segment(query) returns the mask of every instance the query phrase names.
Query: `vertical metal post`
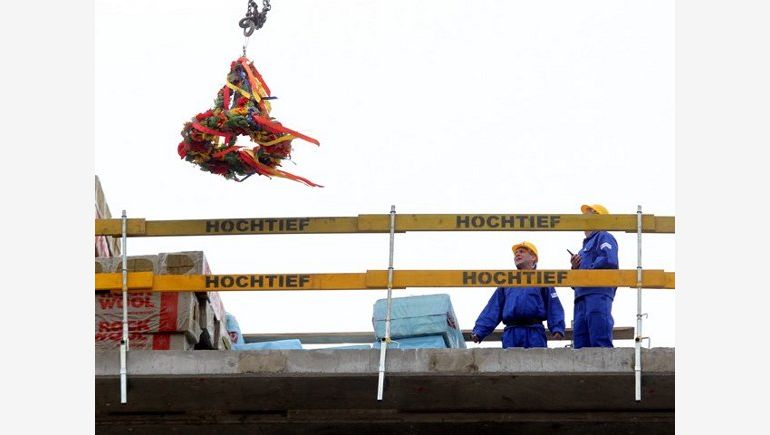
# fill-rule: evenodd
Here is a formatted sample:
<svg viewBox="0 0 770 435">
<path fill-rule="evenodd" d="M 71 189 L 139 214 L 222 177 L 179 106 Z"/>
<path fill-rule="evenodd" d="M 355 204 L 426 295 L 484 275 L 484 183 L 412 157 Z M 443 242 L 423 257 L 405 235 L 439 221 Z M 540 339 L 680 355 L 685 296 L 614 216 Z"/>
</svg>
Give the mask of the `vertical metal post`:
<svg viewBox="0 0 770 435">
<path fill-rule="evenodd" d="M 390 214 L 390 237 L 389 260 L 388 275 L 387 304 L 385 330 L 385 335 L 381 342 L 378 385 L 377 401 L 381 401 L 383 397 L 385 362 L 385 358 L 387 346 L 391 339 L 390 335 L 392 299 L 393 269 L 394 240 L 395 226 L 395 205 L 392 204 Z"/>
<path fill-rule="evenodd" d="M 128 307 L 127 284 L 127 248 L 126 244 L 127 236 L 127 218 L 126 211 L 122 210 L 122 215 L 122 299 L 123 303 L 122 338 L 120 345 L 120 369 L 121 403 L 127 403 L 127 375 L 126 356 L 129 346 L 128 324 L 127 311 Z"/>
<path fill-rule="evenodd" d="M 641 401 L 641 352 L 642 330 L 642 250 L 641 246 L 642 240 L 642 207 L 638 204 L 637 217 L 637 305 L 636 326 L 635 349 L 635 401 Z"/>
</svg>

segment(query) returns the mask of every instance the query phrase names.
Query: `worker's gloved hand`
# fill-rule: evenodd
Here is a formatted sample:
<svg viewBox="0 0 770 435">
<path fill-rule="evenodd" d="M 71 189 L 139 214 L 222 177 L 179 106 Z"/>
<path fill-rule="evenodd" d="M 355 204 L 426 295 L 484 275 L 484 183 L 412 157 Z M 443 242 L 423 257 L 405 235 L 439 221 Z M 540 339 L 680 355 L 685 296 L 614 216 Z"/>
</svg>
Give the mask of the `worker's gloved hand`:
<svg viewBox="0 0 770 435">
<path fill-rule="evenodd" d="M 472 334 L 471 337 L 474 343 L 479 343 L 483 340 L 480 337 L 475 334 Z"/>
<path fill-rule="evenodd" d="M 571 263 L 572 269 L 578 269 L 581 263 L 581 259 L 582 260 L 579 254 L 574 254 L 571 258 Z"/>
</svg>

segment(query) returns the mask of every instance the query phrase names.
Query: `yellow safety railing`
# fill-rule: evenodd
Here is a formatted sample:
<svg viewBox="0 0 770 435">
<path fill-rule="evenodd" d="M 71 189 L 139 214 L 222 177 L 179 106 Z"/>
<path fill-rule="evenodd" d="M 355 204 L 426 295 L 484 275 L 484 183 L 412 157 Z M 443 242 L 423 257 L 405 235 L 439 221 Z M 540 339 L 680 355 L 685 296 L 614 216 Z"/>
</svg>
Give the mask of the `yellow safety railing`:
<svg viewBox="0 0 770 435">
<path fill-rule="evenodd" d="M 127 237 L 192 236 L 263 234 L 313 234 L 336 233 L 386 233 L 390 231 L 388 214 L 366 214 L 355 217 L 293 217 L 181 220 L 161 220 L 127 219 Z M 395 232 L 420 231 L 574 231 L 597 230 L 637 232 L 637 214 L 600 215 L 580 214 L 397 214 L 395 220 Z M 642 215 L 642 233 L 665 233 L 670 234 L 675 232 L 675 218 L 671 216 Z M 121 237 L 121 219 L 95 219 L 95 232 L 97 236 Z"/>
<path fill-rule="evenodd" d="M 374 290 L 387 288 L 387 270 L 369 270 L 365 273 L 277 274 L 195 275 L 157 275 L 150 272 L 128 272 L 127 287 L 129 291 L 160 292 L 205 291 L 295 291 L 318 290 Z M 636 270 L 395 270 L 392 288 L 423 287 L 487 287 L 494 286 L 517 287 L 547 286 L 558 287 L 637 287 Z M 675 273 L 661 270 L 644 270 L 642 287 L 654 289 L 673 289 L 675 285 Z M 96 290 L 120 290 L 122 285 L 122 273 L 96 273 Z"/>
<path fill-rule="evenodd" d="M 412 287 L 626 287 L 637 288 L 637 322 L 635 342 L 635 400 L 641 400 L 641 341 L 649 338 L 642 336 L 641 288 L 675 289 L 675 273 L 661 270 L 643 270 L 641 264 L 641 233 L 674 234 L 675 217 L 642 214 L 640 205 L 636 214 L 597 215 L 587 214 L 395 214 L 395 206 L 391 206 L 391 214 L 364 214 L 353 217 L 288 217 L 174 220 L 127 219 L 124 210 L 122 219 L 95 219 L 96 236 L 133 237 L 285 234 L 361 233 L 390 233 L 390 264 L 388 270 L 369 270 L 364 273 L 322 273 L 213 275 L 157 275 L 150 272 L 127 272 L 124 265 L 123 273 L 97 273 L 95 277 L 95 291 L 122 291 L 125 303 L 128 292 L 277 291 L 339 290 L 373 290 L 388 289 L 388 304 L 390 308 L 391 290 Z M 621 231 L 637 234 L 637 270 L 393 270 L 393 234 L 411 231 L 588 231 L 592 230 Z M 385 352 L 389 339 L 389 313 L 380 355 L 378 400 L 382 399 Z M 124 368 L 126 347 L 121 346 L 121 360 Z M 128 330 L 124 311 L 124 341 Z M 121 384 L 125 387 L 125 375 L 123 371 Z"/>
</svg>

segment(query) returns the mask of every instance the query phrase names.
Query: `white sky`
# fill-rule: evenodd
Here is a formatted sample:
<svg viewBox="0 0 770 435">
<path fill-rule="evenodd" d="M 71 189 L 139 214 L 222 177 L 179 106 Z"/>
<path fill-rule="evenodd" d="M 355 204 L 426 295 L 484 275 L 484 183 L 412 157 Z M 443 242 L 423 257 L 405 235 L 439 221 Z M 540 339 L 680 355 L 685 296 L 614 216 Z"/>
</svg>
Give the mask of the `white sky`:
<svg viewBox="0 0 770 435">
<path fill-rule="evenodd" d="M 184 121 L 210 107 L 244 41 L 238 22 L 246 10 L 246 1 L 95 1 L 95 166 L 114 216 L 125 208 L 129 216 L 150 219 L 193 219 L 247 217 L 340 216 L 388 212 L 393 203 L 398 213 L 579 213 L 580 203 L 602 203 L 613 213 L 635 213 L 639 204 L 647 214 L 675 215 L 674 126 L 674 7 L 671 1 L 490 1 L 479 4 L 463 1 L 274 1 L 264 28 L 253 34 L 247 51 L 276 97 L 271 114 L 285 125 L 320 140 L 321 148 L 295 139 L 293 159 L 284 169 L 326 186 L 314 189 L 288 180 L 253 176 L 241 184 L 204 172 L 179 158 L 176 151 Z M 129 239 L 129 256 L 188 250 L 204 250 L 214 273 L 360 272 L 388 267 L 388 234 L 239 236 Z M 394 260 L 395 269 L 514 269 L 510 247 L 514 241 L 528 240 L 538 245 L 541 269 L 569 269 L 567 248 L 576 251 L 581 246 L 581 232 L 397 233 Z M 265 292 L 221 293 L 227 310 L 236 315 L 244 333 L 340 331 L 371 331 L 372 304 L 387 294 L 385 290 L 352 292 Z M 674 290 L 644 290 L 645 334 L 651 336 L 653 346 L 675 346 Z M 393 296 L 450 293 L 461 328 L 471 328 L 493 288 L 398 289 Z M 675 271 L 675 235 L 644 235 L 643 267 Z M 636 289 L 619 288 L 613 309 L 616 326 L 635 326 Z M 620 268 L 636 268 L 636 234 L 614 233 L 620 245 Z M 558 288 L 568 323 L 572 318 L 572 289 Z M 630 341 L 616 341 L 616 346 L 634 346 Z"/>
</svg>

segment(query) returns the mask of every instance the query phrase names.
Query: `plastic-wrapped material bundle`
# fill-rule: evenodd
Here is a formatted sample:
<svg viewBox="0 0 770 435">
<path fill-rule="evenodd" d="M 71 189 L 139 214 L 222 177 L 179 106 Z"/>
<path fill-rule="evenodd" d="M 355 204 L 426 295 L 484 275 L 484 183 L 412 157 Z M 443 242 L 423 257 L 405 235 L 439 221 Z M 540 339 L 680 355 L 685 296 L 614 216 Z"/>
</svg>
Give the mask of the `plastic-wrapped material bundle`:
<svg viewBox="0 0 770 435">
<path fill-rule="evenodd" d="M 129 333 L 151 334 L 159 332 L 168 333 L 178 332 L 186 334 L 193 343 L 197 343 L 201 333 L 198 301 L 194 294 L 187 292 L 150 292 L 148 293 L 130 293 L 127 298 L 128 302 L 128 325 Z M 117 333 L 122 333 L 123 311 L 123 304 L 122 293 L 100 293 L 95 295 L 95 325 L 96 341 L 103 341 Z"/>
<path fill-rule="evenodd" d="M 372 348 L 372 346 L 368 344 L 362 344 L 358 345 L 347 345 L 341 346 L 327 347 L 322 349 L 343 350 L 356 350 L 358 349 L 367 350 Z"/>
<path fill-rule="evenodd" d="M 465 342 L 456 317 L 452 307 L 449 295 L 445 294 L 392 298 L 391 319 L 391 339 L 395 339 L 437 335 L 441 335 L 446 343 L 444 347 L 453 348 L 466 348 Z M 376 338 L 380 339 L 384 337 L 387 305 L 387 299 L 380 299 L 375 303 L 374 308 L 373 322 Z"/>
<path fill-rule="evenodd" d="M 447 348 L 447 346 L 443 335 L 432 335 L 426 336 L 394 339 L 388 345 L 388 349 L 404 349 L 439 348 Z M 376 349 L 380 349 L 382 343 L 378 341 L 371 346 Z"/>
<path fill-rule="evenodd" d="M 194 350 L 196 343 L 189 335 L 182 333 L 156 333 L 148 334 L 131 332 L 129 335 L 129 344 L 131 350 Z M 95 351 L 106 351 L 119 349 L 122 338 L 122 332 L 118 332 L 96 333 L 95 346 Z"/>
<path fill-rule="evenodd" d="M 232 350 L 258 350 L 281 349 L 302 349 L 301 341 L 297 339 L 278 340 L 274 341 L 254 343 L 245 343 L 237 320 L 235 316 L 228 312 L 226 315 L 226 327 L 232 343 Z"/>
<path fill-rule="evenodd" d="M 229 348 L 229 344 L 222 337 L 225 327 L 225 310 L 218 292 L 214 291 L 195 292 L 200 302 L 200 313 L 201 327 L 206 337 L 200 340 L 206 343 L 206 349 L 212 348 L 221 350 Z M 211 275 L 211 270 L 203 251 L 182 251 L 178 252 L 159 253 L 158 258 L 158 269 L 160 274 L 185 275 Z"/>
<path fill-rule="evenodd" d="M 450 328 L 445 336 L 445 340 L 448 336 L 449 343 L 454 344 L 452 343 L 457 343 L 457 348 L 467 348 L 464 337 L 460 329 Z M 449 347 L 451 348 L 456 347 L 451 345 Z"/>
<path fill-rule="evenodd" d="M 238 322 L 234 315 L 226 312 L 226 328 L 230 336 L 231 341 L 233 345 L 233 350 L 235 347 L 237 345 L 245 344 Z"/>
<path fill-rule="evenodd" d="M 255 350 L 298 349 L 303 349 L 299 339 L 289 339 L 285 340 L 281 340 L 265 342 L 233 344 L 232 349 L 235 350 Z"/>
<path fill-rule="evenodd" d="M 109 236 L 95 236 L 95 253 L 96 257 L 120 257 L 121 253 L 121 245 L 120 238 Z M 96 219 L 108 219 L 113 218 L 108 205 L 98 175 L 95 178 L 95 215 Z"/>
<path fill-rule="evenodd" d="M 136 347 L 129 342 L 131 348 L 142 348 L 167 349 L 166 342 L 176 340 L 181 344 L 175 348 L 182 348 L 187 345 L 174 335 L 174 339 L 143 337 L 144 334 L 167 333 L 181 333 L 187 336 L 187 340 L 194 345 L 199 342 L 201 331 L 199 301 L 192 292 L 150 292 L 140 293 L 132 292 L 127 295 L 128 333 L 136 335 Z M 121 292 L 100 291 L 95 294 L 95 341 L 98 347 L 112 346 L 111 342 L 115 341 L 116 333 L 122 340 L 123 306 L 123 297 Z M 127 256 L 127 272 L 159 272 L 158 255 Z M 122 271 L 122 259 L 118 257 L 104 258 L 100 257 L 95 260 L 96 273 L 117 273 Z M 146 342 L 143 348 L 142 341 Z"/>
</svg>

